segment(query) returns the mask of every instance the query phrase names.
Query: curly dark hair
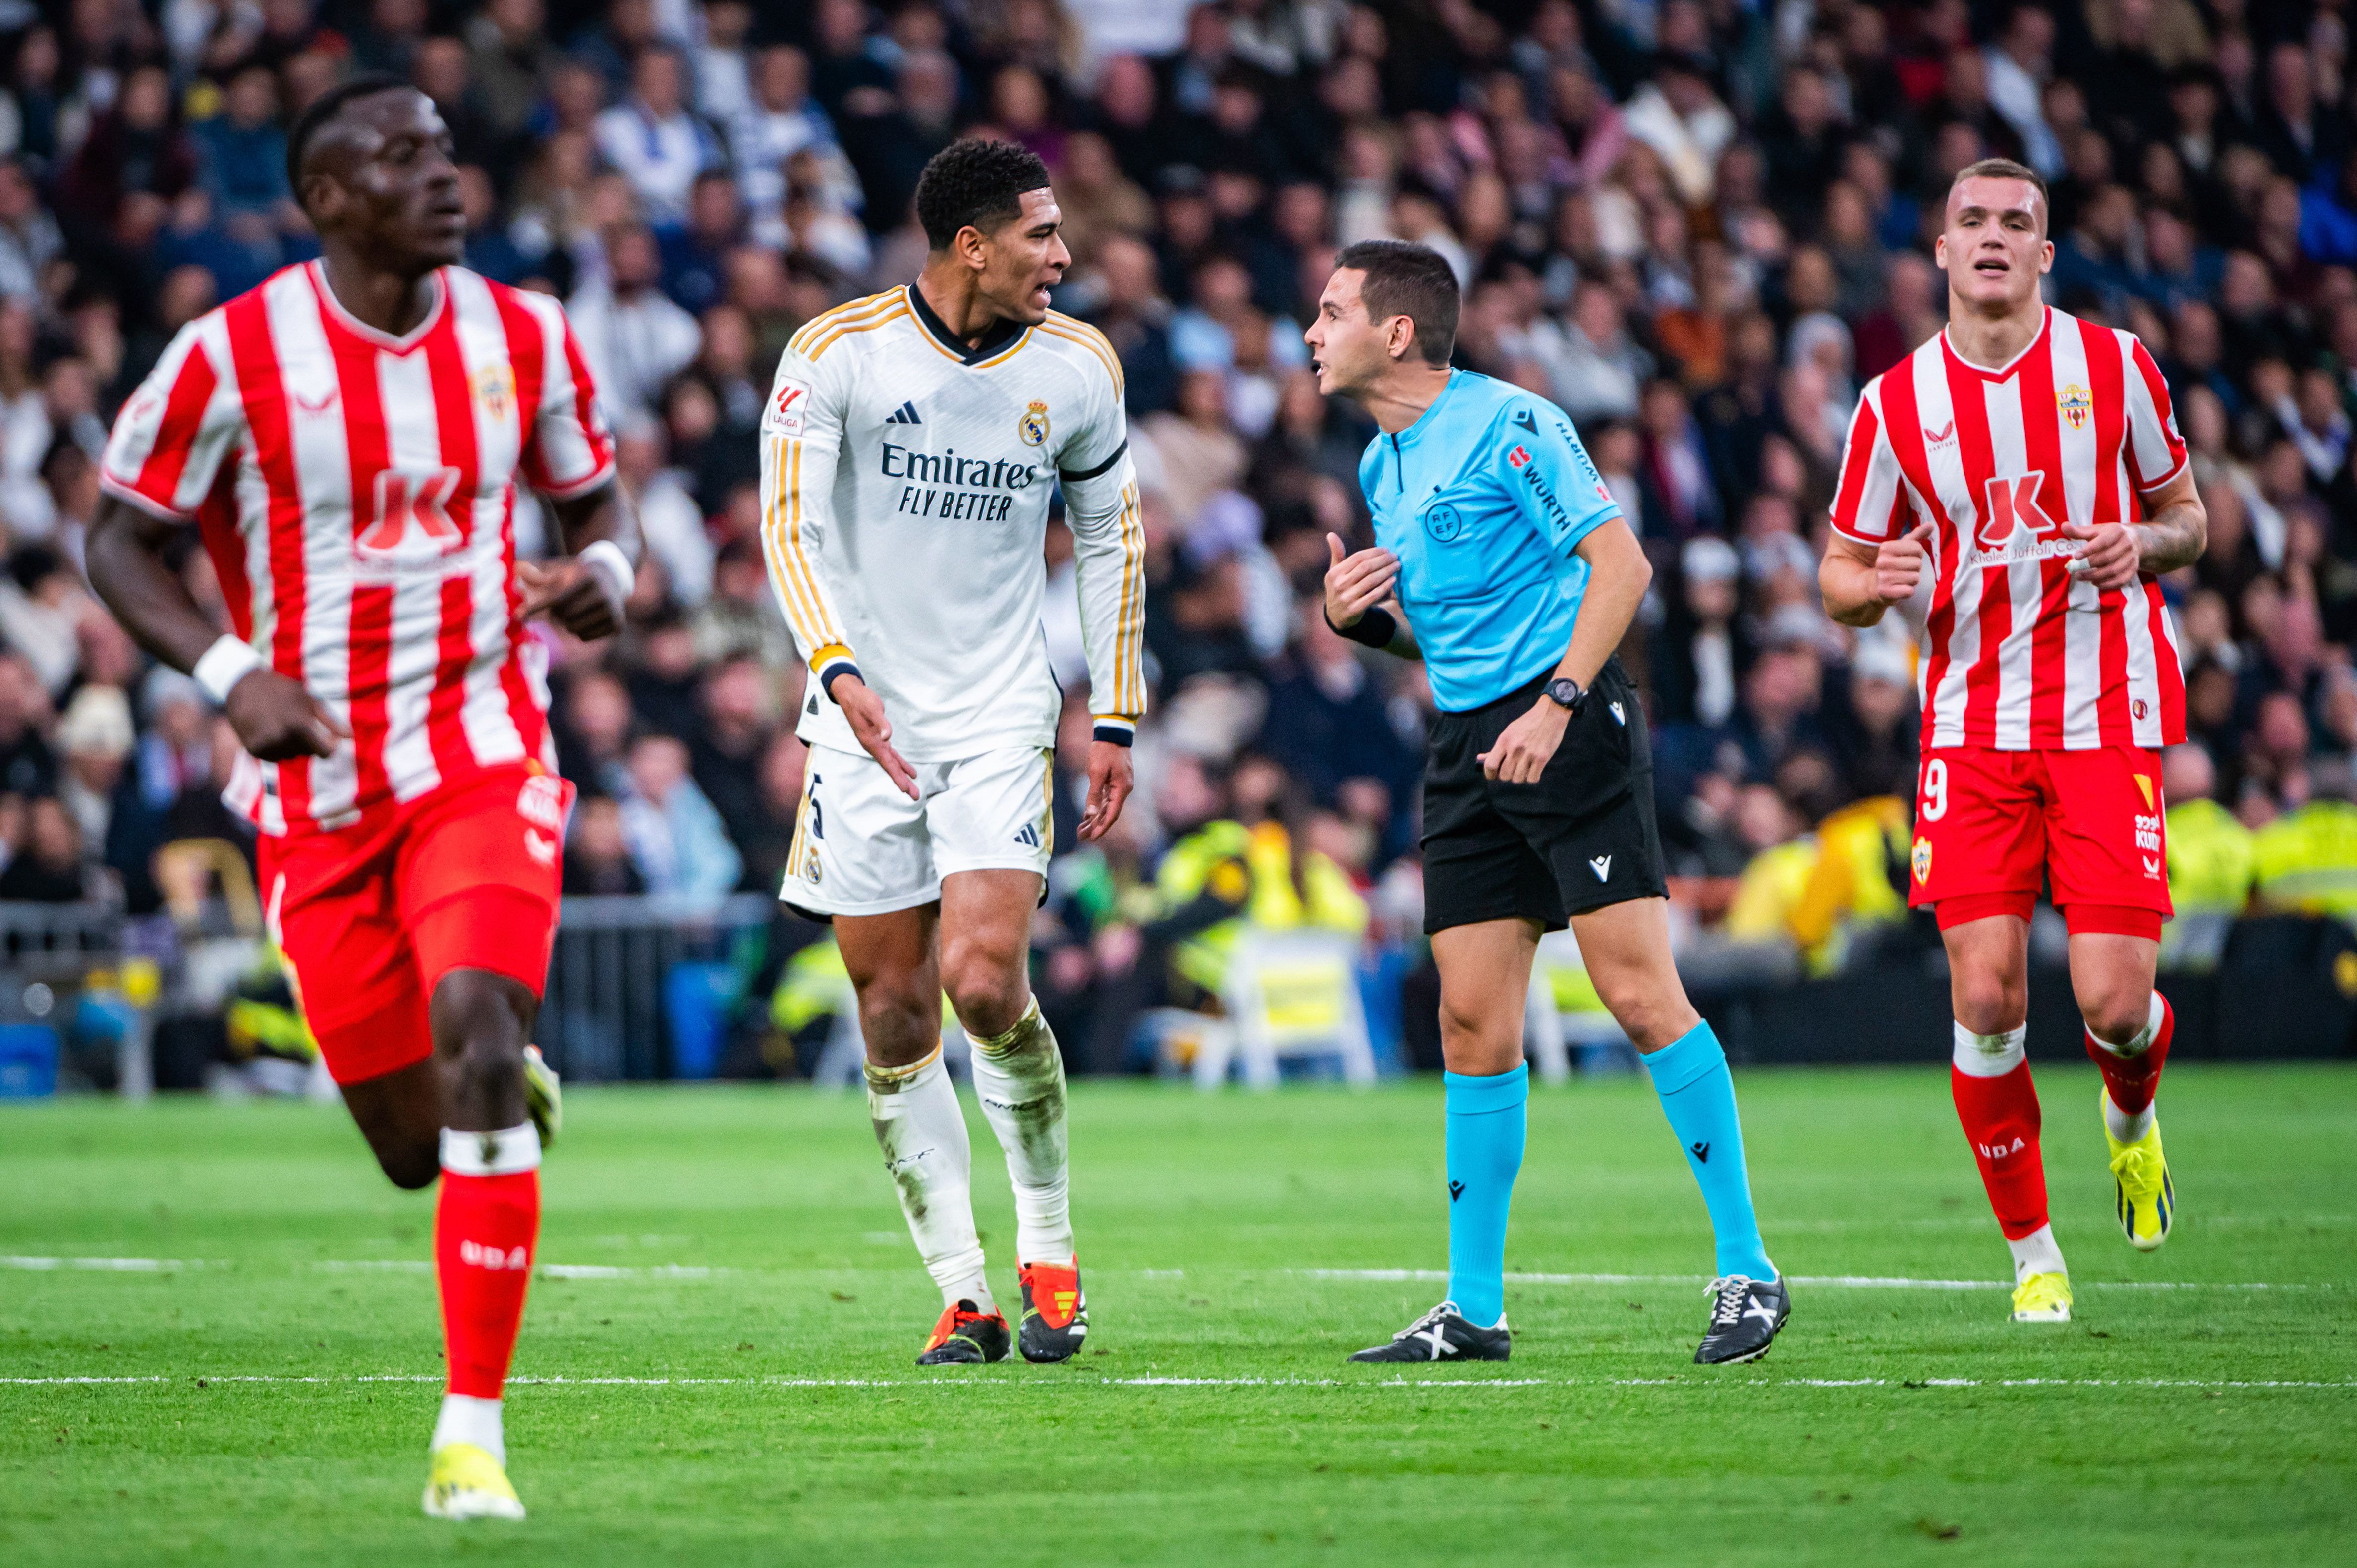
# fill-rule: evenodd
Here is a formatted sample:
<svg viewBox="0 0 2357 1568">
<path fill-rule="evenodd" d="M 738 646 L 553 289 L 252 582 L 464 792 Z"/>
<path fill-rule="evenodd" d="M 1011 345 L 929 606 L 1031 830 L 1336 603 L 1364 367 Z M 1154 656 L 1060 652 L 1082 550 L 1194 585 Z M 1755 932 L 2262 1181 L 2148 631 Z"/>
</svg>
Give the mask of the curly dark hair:
<svg viewBox="0 0 2357 1568">
<path fill-rule="evenodd" d="M 922 170 L 915 194 L 916 211 L 932 251 L 947 250 L 961 230 L 970 225 L 985 232 L 1019 215 L 1021 196 L 1051 184 L 1047 167 L 1037 155 L 1015 143 L 969 138 L 953 143 L 932 156 Z"/>
</svg>

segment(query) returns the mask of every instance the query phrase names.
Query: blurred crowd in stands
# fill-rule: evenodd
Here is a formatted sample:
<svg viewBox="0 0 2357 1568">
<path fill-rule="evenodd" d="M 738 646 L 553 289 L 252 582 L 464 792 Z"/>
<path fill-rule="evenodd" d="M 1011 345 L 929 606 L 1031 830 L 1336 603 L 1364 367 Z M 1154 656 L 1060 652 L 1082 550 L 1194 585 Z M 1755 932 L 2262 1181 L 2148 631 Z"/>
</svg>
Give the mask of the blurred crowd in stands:
<svg viewBox="0 0 2357 1568">
<path fill-rule="evenodd" d="M 164 901 L 156 847 L 236 833 L 213 799 L 233 743 L 187 680 L 149 664 L 93 602 L 78 567 L 107 422 L 183 323 L 313 249 L 284 172 L 285 125 L 344 72 L 393 70 L 436 101 L 464 164 L 473 268 L 565 299 L 593 366 L 651 548 L 626 637 L 599 650 L 549 640 L 562 760 L 583 791 L 566 854 L 570 891 L 706 897 L 775 888 L 804 763 L 791 725 L 804 681 L 757 549 L 756 422 L 781 345 L 814 312 L 914 277 L 924 253 L 910 199 L 923 161 L 962 134 L 1020 141 L 1052 168 L 1074 262 L 1057 303 L 1103 328 L 1123 356 L 1151 553 L 1147 632 L 1156 706 L 1138 740 L 1139 795 L 1102 846 L 1075 845 L 1087 705 L 1068 536 L 1050 528 L 1047 639 L 1072 703 L 1037 979 L 1063 1032 L 1110 1066 L 1135 1008 L 1216 987 L 1216 934 L 1233 918 L 1363 933 L 1412 963 L 1419 917 L 1415 787 L 1430 698 L 1418 667 L 1364 653 L 1324 629 L 1316 597 L 1329 532 L 1370 542 L 1355 464 L 1372 427 L 1318 394 L 1299 335 L 1340 243 L 1390 234 L 1438 248 L 1467 289 L 1458 362 L 1540 391 L 1570 413 L 1657 571 L 1623 657 L 1649 697 L 1683 940 L 1778 947 L 1817 972 L 1841 965 L 1858 928 L 1901 919 L 1918 723 L 1904 632 L 1848 633 L 1822 616 L 1814 575 L 1844 434 L 1860 386 L 1942 328 L 1946 294 L 1929 255 L 1951 172 L 1988 154 L 2022 157 L 2053 182 L 2051 304 L 2136 330 L 2165 370 L 2211 514 L 2208 555 L 2168 582 L 2189 680 L 2193 742 L 2167 763 L 2180 897 L 2231 909 L 2262 896 L 2356 914 L 2357 480 L 2357 161 L 2346 5 L 2246 0 L 1939 0 L 1881 5 L 1831 0 L 0 0 L 0 899 Z"/>
</svg>

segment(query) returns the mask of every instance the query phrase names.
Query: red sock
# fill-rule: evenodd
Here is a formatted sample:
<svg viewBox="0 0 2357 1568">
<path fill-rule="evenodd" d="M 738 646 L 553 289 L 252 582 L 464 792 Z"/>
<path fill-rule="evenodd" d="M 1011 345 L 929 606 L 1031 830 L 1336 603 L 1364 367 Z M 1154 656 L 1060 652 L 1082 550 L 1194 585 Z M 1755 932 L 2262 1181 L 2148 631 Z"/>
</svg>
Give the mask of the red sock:
<svg viewBox="0 0 2357 1568">
<path fill-rule="evenodd" d="M 452 1168 L 450 1137 L 477 1141 L 482 1134 L 447 1134 L 436 1216 L 436 1251 L 446 1344 L 447 1392 L 482 1399 L 500 1399 L 520 1327 L 540 1215 L 536 1140 L 530 1126 L 518 1130 L 531 1140 L 531 1165 L 501 1174 L 477 1175 Z"/>
<path fill-rule="evenodd" d="M 2112 1104 L 2123 1112 L 2134 1115 L 2151 1104 L 2173 1035 L 2173 1012 L 2165 996 L 2160 996 L 2161 1020 L 2147 1050 L 2126 1057 L 2087 1030 L 2086 1051 L 2102 1072 Z"/>
<path fill-rule="evenodd" d="M 1959 1116 L 1978 1165 L 1986 1189 L 2005 1237 L 2010 1241 L 2026 1238 L 2049 1222 L 2048 1201 L 2040 1147 L 2040 1111 L 2027 1061 L 1993 1079 L 1975 1077 L 1952 1067 L 1952 1090 Z"/>
</svg>

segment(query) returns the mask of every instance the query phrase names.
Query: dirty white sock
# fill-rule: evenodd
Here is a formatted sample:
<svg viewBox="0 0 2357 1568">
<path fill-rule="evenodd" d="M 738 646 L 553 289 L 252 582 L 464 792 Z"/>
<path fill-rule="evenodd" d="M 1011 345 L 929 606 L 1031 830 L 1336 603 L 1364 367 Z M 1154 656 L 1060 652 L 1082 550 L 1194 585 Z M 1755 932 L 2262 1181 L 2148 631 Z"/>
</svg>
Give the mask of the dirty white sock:
<svg viewBox="0 0 2357 1568">
<path fill-rule="evenodd" d="M 974 1036 L 972 1064 L 976 1095 L 1005 1154 L 1017 1211 L 1018 1262 L 1067 1264 L 1076 1252 L 1069 1210 L 1066 1082 L 1058 1043 L 1034 999 L 1014 1027 L 996 1036 Z"/>
<path fill-rule="evenodd" d="M 2012 1254 L 2018 1284 L 2035 1273 L 2060 1273 L 2067 1274 L 2067 1269 L 2050 1223 L 2019 1240 L 2008 1240 L 2007 1244 Z"/>
<path fill-rule="evenodd" d="M 867 1098 L 873 1127 L 920 1254 L 947 1304 L 971 1299 L 982 1312 L 996 1310 L 985 1275 L 985 1258 L 971 1208 L 971 1144 L 953 1087 L 938 1047 L 920 1062 L 905 1068 L 866 1067 Z"/>
</svg>

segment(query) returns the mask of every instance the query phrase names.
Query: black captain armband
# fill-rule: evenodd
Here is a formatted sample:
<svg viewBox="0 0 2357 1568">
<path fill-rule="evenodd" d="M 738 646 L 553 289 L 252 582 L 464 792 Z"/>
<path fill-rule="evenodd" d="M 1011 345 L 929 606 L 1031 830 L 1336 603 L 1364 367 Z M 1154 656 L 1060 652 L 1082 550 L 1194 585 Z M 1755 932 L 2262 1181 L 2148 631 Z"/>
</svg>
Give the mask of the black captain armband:
<svg viewBox="0 0 2357 1568">
<path fill-rule="evenodd" d="M 1395 618 L 1384 608 L 1376 607 L 1367 609 L 1357 622 L 1348 628 L 1335 627 L 1328 615 L 1326 623 L 1336 634 L 1348 639 L 1379 650 L 1386 650 L 1396 636 L 1397 625 Z"/>
</svg>

